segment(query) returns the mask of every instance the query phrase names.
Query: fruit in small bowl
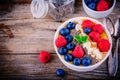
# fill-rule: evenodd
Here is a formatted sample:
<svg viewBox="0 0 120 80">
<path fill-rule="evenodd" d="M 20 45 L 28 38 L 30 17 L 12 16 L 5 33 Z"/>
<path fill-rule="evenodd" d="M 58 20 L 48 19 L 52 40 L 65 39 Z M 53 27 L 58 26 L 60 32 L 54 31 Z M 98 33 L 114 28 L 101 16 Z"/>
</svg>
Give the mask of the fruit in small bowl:
<svg viewBox="0 0 120 80">
<path fill-rule="evenodd" d="M 91 17 L 96 18 L 103 18 L 109 15 L 113 10 L 115 6 L 116 2 L 116 0 L 82 0 L 82 3 L 84 11 Z"/>
<path fill-rule="evenodd" d="M 62 62 L 65 65 L 69 68 L 76 71 L 80 71 L 84 72 L 86 71 L 90 71 L 98 67 L 99 66 L 106 60 L 110 53 L 112 45 L 112 40 L 110 35 L 108 31 L 104 25 L 98 21 L 94 19 L 86 17 L 77 17 L 66 21 L 62 24 L 60 26 L 57 30 L 54 37 L 54 47 L 57 54 L 59 58 Z"/>
</svg>

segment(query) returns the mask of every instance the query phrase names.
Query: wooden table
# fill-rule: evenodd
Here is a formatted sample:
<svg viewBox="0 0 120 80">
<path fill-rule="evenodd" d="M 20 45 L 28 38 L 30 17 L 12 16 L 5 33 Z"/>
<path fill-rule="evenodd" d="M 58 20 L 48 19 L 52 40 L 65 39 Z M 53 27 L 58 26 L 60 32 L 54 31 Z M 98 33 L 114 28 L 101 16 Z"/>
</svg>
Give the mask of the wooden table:
<svg viewBox="0 0 120 80">
<path fill-rule="evenodd" d="M 14 38 L 9 38 L 5 33 L 0 30 L 0 77 L 1 79 L 0 80 L 11 79 L 21 80 L 28 79 L 26 80 L 33 79 L 46 79 L 57 80 L 62 78 L 56 77 L 55 73 L 56 69 L 61 68 L 63 69 L 68 73 L 72 75 L 66 75 L 65 78 L 66 80 L 73 79 L 71 80 L 77 79 L 80 77 L 92 79 L 106 79 L 110 78 L 108 74 L 107 67 L 107 61 L 106 61 L 100 66 L 96 69 L 92 71 L 86 72 L 77 72 L 69 69 L 65 66 L 62 63 L 56 54 L 56 53 L 53 46 L 53 40 L 56 29 L 63 23 L 61 22 L 57 22 L 54 20 L 48 15 L 46 18 L 42 19 L 36 19 L 31 15 L 30 8 L 30 4 L 16 4 L 12 6 L 12 11 L 6 14 L 0 15 L 0 23 L 3 23 L 9 27 L 12 31 L 14 35 Z M 40 63 L 38 58 L 40 50 L 45 50 L 49 52 L 50 52 L 52 57 L 50 62 L 45 64 Z M 120 2 L 118 2 L 114 10 L 109 16 L 111 18 L 115 21 L 120 14 Z M 74 9 L 76 9 L 74 14 L 70 18 L 77 17 L 82 16 L 87 16 L 82 7 L 83 6 L 79 6 Z M 119 65 L 117 75 L 114 77 L 115 79 L 119 77 L 120 77 L 120 63 Z M 119 49 L 119 62 L 120 60 L 120 47 Z M 97 19 L 102 22 L 104 20 L 102 19 Z M 68 18 L 67 18 L 62 21 L 68 20 L 69 18 Z M 74 77 L 77 76 L 79 77 Z"/>
</svg>

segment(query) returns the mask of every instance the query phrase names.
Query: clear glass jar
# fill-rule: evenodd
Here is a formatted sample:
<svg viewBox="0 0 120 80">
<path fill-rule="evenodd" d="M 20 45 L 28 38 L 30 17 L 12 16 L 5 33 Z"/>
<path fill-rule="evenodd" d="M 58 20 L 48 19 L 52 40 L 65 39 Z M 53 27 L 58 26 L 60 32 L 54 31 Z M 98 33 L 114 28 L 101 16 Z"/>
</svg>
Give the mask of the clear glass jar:
<svg viewBox="0 0 120 80">
<path fill-rule="evenodd" d="M 57 21 L 61 21 L 63 18 L 68 17 L 73 14 L 74 10 L 74 5 L 75 1 L 73 0 L 49 0 L 49 12 L 50 16 L 56 20 Z"/>
</svg>

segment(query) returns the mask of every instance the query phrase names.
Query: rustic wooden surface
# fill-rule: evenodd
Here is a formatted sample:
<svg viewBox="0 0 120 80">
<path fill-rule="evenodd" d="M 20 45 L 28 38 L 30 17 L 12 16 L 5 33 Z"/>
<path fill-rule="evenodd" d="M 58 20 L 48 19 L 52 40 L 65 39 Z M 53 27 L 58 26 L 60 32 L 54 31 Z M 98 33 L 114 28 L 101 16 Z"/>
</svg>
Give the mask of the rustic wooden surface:
<svg viewBox="0 0 120 80">
<path fill-rule="evenodd" d="M 53 40 L 56 29 L 61 25 L 61 22 L 57 22 L 54 20 L 48 15 L 46 18 L 42 19 L 37 19 L 33 18 L 30 12 L 30 4 L 16 4 L 12 6 L 12 10 L 6 14 L 4 14 L 0 15 L 0 23 L 3 23 L 9 27 L 12 31 L 14 35 L 14 38 L 9 38 L 0 28 L 0 80 L 11 79 L 21 80 L 28 79 L 26 80 L 33 79 L 40 79 L 38 80 L 44 79 L 48 79 L 55 80 L 62 79 L 60 78 L 55 76 L 55 70 L 59 68 L 65 69 L 66 72 L 70 74 L 68 75 L 67 76 L 66 74 L 65 79 L 69 80 L 70 79 L 74 80 L 75 79 L 80 79 L 80 77 L 92 79 L 106 79 L 110 78 L 108 74 L 107 67 L 107 61 L 106 61 L 100 66 L 96 69 L 92 71 L 86 72 L 77 72 L 69 69 L 65 66 L 62 63 L 59 59 L 55 52 L 53 45 Z M 52 57 L 51 61 L 50 62 L 46 64 L 42 64 L 38 59 L 39 52 L 42 50 L 46 50 L 50 52 Z M 111 18 L 115 21 L 120 14 L 120 3 L 118 2 L 114 10 L 109 16 Z M 70 18 L 77 17 L 82 16 L 87 16 L 85 12 L 83 10 L 82 6 L 78 6 L 76 9 L 74 14 Z M 119 76 L 120 78 L 120 64 L 119 64 L 118 71 L 116 76 L 111 78 L 117 79 Z M 119 46 L 119 61 L 120 63 L 120 44 Z M 99 21 L 103 22 L 103 19 L 99 19 Z M 67 20 L 69 18 L 65 18 L 63 21 Z M 79 76 L 77 77 L 75 77 L 71 75 Z"/>
</svg>

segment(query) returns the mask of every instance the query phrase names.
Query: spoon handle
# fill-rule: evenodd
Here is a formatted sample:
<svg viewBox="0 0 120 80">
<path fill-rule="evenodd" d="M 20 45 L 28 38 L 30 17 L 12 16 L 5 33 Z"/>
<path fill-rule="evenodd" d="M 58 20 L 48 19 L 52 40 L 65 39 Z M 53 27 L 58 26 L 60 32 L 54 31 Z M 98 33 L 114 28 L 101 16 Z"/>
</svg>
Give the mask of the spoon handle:
<svg viewBox="0 0 120 80">
<path fill-rule="evenodd" d="M 113 57 L 114 65 L 114 71 L 113 76 L 115 76 L 117 72 L 118 66 L 118 49 L 119 39 L 118 37 L 116 44 L 114 53 Z"/>
<path fill-rule="evenodd" d="M 113 76 L 114 70 L 114 62 L 112 56 L 112 52 L 110 52 L 110 54 L 108 58 L 108 71 L 110 76 Z"/>
</svg>

